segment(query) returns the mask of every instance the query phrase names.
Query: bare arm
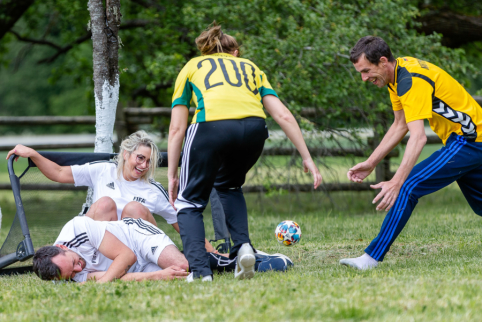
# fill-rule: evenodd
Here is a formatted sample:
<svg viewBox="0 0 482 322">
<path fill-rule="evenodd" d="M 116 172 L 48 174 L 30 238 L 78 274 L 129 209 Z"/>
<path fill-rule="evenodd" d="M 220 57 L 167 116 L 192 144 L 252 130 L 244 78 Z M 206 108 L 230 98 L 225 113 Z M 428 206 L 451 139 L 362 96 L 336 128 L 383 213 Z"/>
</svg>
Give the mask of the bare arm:
<svg viewBox="0 0 482 322">
<path fill-rule="evenodd" d="M 29 158 L 33 161 L 42 173 L 48 178 L 53 181 L 61 183 L 74 183 L 71 167 L 69 166 L 61 166 L 47 159 L 41 155 L 36 151 L 32 149 L 22 145 L 17 145 L 16 147 L 8 152 L 6 159 L 9 159 L 11 155 L 15 154 L 20 157 Z M 16 160 L 19 158 L 17 156 Z"/>
<path fill-rule="evenodd" d="M 146 272 L 128 273 L 123 276 L 120 280 L 127 281 L 132 281 L 155 280 L 163 280 L 180 279 L 184 278 L 190 273 L 184 270 L 176 266 L 172 266 L 165 269 L 154 272 Z M 87 278 L 88 282 L 90 280 L 97 281 L 107 273 L 104 271 L 89 273 Z"/>
<path fill-rule="evenodd" d="M 137 258 L 133 251 L 130 249 L 111 233 L 106 231 L 101 243 L 99 247 L 99 251 L 105 256 L 113 261 L 108 269 L 103 276 L 97 279 L 97 283 L 103 283 L 111 281 L 117 278 L 120 278 L 126 274 L 132 265 L 136 262 Z"/>
<path fill-rule="evenodd" d="M 349 169 L 347 176 L 350 181 L 361 183 L 375 168 L 378 163 L 391 151 L 396 147 L 406 134 L 408 130 L 403 110 L 398 111 L 394 111 L 395 119 L 393 123 L 378 146 L 366 161 L 360 163 Z"/>
<path fill-rule="evenodd" d="M 178 165 L 187 124 L 189 113 L 187 106 L 183 105 L 177 105 L 172 109 L 170 126 L 169 130 L 168 147 L 168 177 L 169 183 L 168 192 L 171 205 L 175 208 L 174 203 L 177 198 L 177 191 L 179 183 L 178 174 Z"/>
<path fill-rule="evenodd" d="M 120 280 L 129 281 L 133 281 L 154 280 L 163 280 L 182 279 L 189 275 L 189 272 L 180 268 L 176 266 L 171 266 L 165 269 L 153 272 L 147 272 L 129 273 L 123 276 Z"/>
<path fill-rule="evenodd" d="M 410 135 L 401 164 L 397 171 L 392 180 L 400 182 L 403 184 L 411 171 L 415 165 L 427 140 L 424 127 L 424 120 L 417 120 L 407 124 L 408 128 L 410 132 Z"/>
<path fill-rule="evenodd" d="M 394 204 L 399 194 L 400 189 L 416 163 L 427 140 L 424 127 L 424 120 L 417 120 L 407 124 L 410 131 L 410 137 L 400 166 L 393 178 L 389 181 L 370 186 L 374 189 L 382 189 L 382 191 L 377 195 L 373 201 L 374 204 L 383 197 L 382 201 L 378 205 L 376 209 L 379 210 L 384 210 L 388 211 Z"/>
<path fill-rule="evenodd" d="M 267 95 L 263 97 L 263 104 L 267 111 L 280 126 L 287 136 L 295 146 L 299 152 L 303 160 L 304 171 L 308 173 L 308 169 L 312 173 L 314 180 L 314 188 L 316 189 L 322 181 L 322 177 L 312 159 L 305 142 L 298 124 L 296 120 L 292 114 L 276 96 L 272 95 Z"/>
<path fill-rule="evenodd" d="M 91 280 L 95 281 L 99 279 L 103 276 L 104 276 L 106 272 L 104 271 L 99 271 L 97 272 L 93 272 L 88 274 L 87 277 L 87 281 Z"/>
<path fill-rule="evenodd" d="M 395 118 L 393 123 L 378 146 L 367 160 L 375 166 L 390 152 L 397 146 L 407 133 L 409 129 L 406 123 L 404 111 L 400 110 L 398 111 L 394 111 Z"/>
</svg>

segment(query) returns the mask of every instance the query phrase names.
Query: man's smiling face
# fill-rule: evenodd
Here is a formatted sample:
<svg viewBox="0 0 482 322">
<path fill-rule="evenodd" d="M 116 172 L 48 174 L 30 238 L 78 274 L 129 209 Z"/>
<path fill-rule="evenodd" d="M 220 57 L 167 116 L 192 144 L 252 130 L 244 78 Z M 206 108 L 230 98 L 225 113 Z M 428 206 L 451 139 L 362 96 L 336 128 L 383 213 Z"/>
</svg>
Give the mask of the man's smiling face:
<svg viewBox="0 0 482 322">
<path fill-rule="evenodd" d="M 67 248 L 65 252 L 57 255 L 52 258 L 52 263 L 58 266 L 60 270 L 60 279 L 68 280 L 74 278 L 76 274 L 82 271 L 86 266 L 86 261 L 80 256 L 76 253 L 72 251 Z"/>
<path fill-rule="evenodd" d="M 361 75 L 362 79 L 364 82 L 368 81 L 381 88 L 388 84 L 390 81 L 390 72 L 388 68 L 386 68 L 387 59 L 383 56 L 377 66 L 366 59 L 365 54 L 362 54 L 356 63 L 353 64 L 355 68 Z"/>
</svg>

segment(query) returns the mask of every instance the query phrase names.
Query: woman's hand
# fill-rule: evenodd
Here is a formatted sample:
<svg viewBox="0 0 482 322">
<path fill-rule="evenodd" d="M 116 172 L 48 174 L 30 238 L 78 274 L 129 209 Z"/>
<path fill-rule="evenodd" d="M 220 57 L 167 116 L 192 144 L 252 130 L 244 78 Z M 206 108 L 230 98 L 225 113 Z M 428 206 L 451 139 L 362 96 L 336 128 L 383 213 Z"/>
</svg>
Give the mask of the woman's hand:
<svg viewBox="0 0 482 322">
<path fill-rule="evenodd" d="M 303 161 L 304 172 L 307 173 L 309 170 L 313 176 L 314 182 L 314 189 L 315 189 L 320 185 L 322 181 L 322 177 L 318 169 L 311 158 L 310 159 L 304 160 Z"/>
<path fill-rule="evenodd" d="M 169 184 L 168 182 L 168 187 L 169 201 L 172 206 L 175 210 L 177 210 L 174 204 L 177 198 L 179 182 L 179 180 L 177 176 L 168 176 Z"/>
<path fill-rule="evenodd" d="M 19 144 L 20 145 L 16 145 L 15 148 L 9 151 L 6 158 L 7 160 L 11 157 L 10 156 L 14 154 L 18 156 L 15 159 L 16 162 L 18 159 L 18 157 L 28 158 L 34 154 L 35 152 L 36 151 L 30 148 Z"/>
</svg>

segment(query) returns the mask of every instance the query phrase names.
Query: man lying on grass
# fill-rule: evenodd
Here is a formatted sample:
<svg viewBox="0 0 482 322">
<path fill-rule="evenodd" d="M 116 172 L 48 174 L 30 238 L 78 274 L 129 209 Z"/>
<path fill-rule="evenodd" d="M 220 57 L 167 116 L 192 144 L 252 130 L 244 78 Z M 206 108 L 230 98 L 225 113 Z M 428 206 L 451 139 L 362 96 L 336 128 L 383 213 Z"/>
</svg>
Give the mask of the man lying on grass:
<svg viewBox="0 0 482 322">
<path fill-rule="evenodd" d="M 72 280 L 78 282 L 84 282 L 88 280 L 94 280 L 99 283 L 109 282 L 115 279 L 142 281 L 143 280 L 165 280 L 186 278 L 188 274 L 188 261 L 166 234 L 150 223 L 141 219 L 124 218 L 123 220 L 107 222 L 101 221 L 95 221 L 85 215 L 73 219 L 65 225 L 53 246 L 46 246 L 39 249 L 33 257 L 33 267 L 36 274 L 44 280 Z M 269 255 L 258 251 L 255 268 L 259 272 L 271 270 L 284 271 L 293 264 L 289 258 L 280 254 Z M 212 270 L 231 271 L 235 269 L 236 258 L 231 260 L 218 254 L 208 253 Z"/>
<path fill-rule="evenodd" d="M 90 280 L 95 280 L 99 283 L 108 282 L 115 279 L 130 280 L 150 280 L 184 278 L 188 275 L 188 262 L 169 237 L 156 227 L 148 222 L 141 219 L 126 218 L 120 221 L 103 222 L 94 220 L 86 216 L 71 219 L 63 228 L 54 245 L 40 248 L 34 256 L 33 267 L 36 274 L 44 280 L 62 279 L 83 282 Z"/>
</svg>

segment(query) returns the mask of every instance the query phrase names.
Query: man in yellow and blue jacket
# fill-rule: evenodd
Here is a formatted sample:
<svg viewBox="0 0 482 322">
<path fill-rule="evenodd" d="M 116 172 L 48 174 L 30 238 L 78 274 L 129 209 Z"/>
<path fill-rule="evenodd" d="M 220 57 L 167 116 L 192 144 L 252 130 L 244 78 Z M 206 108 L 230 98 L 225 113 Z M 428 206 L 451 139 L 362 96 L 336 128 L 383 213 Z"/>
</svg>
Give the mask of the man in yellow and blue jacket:
<svg viewBox="0 0 482 322">
<path fill-rule="evenodd" d="M 367 36 L 360 39 L 351 51 L 350 58 L 356 70 L 361 73 L 362 80 L 371 82 L 380 88 L 387 85 L 395 117 L 394 122 L 379 145 L 366 161 L 358 164 L 348 171 L 348 178 L 354 182 L 361 182 L 372 172 L 375 167 L 402 139 L 409 130 L 410 136 L 401 165 L 391 180 L 371 186 L 382 191 L 374 198 L 373 203 L 380 201 L 376 210 L 389 210 L 378 235 L 365 250 L 365 254 L 361 257 L 342 259 L 339 263 L 363 270 L 375 267 L 382 260 L 410 217 L 414 208 L 422 196 L 435 192 L 456 181 L 474 212 L 482 217 L 482 109 L 461 84 L 442 69 L 428 62 L 416 58 L 406 57 L 394 58 L 388 45 L 379 37 Z M 425 160 L 415 165 L 426 142 L 424 123 L 427 118 L 430 126 L 443 142 L 444 146 Z"/>
</svg>

